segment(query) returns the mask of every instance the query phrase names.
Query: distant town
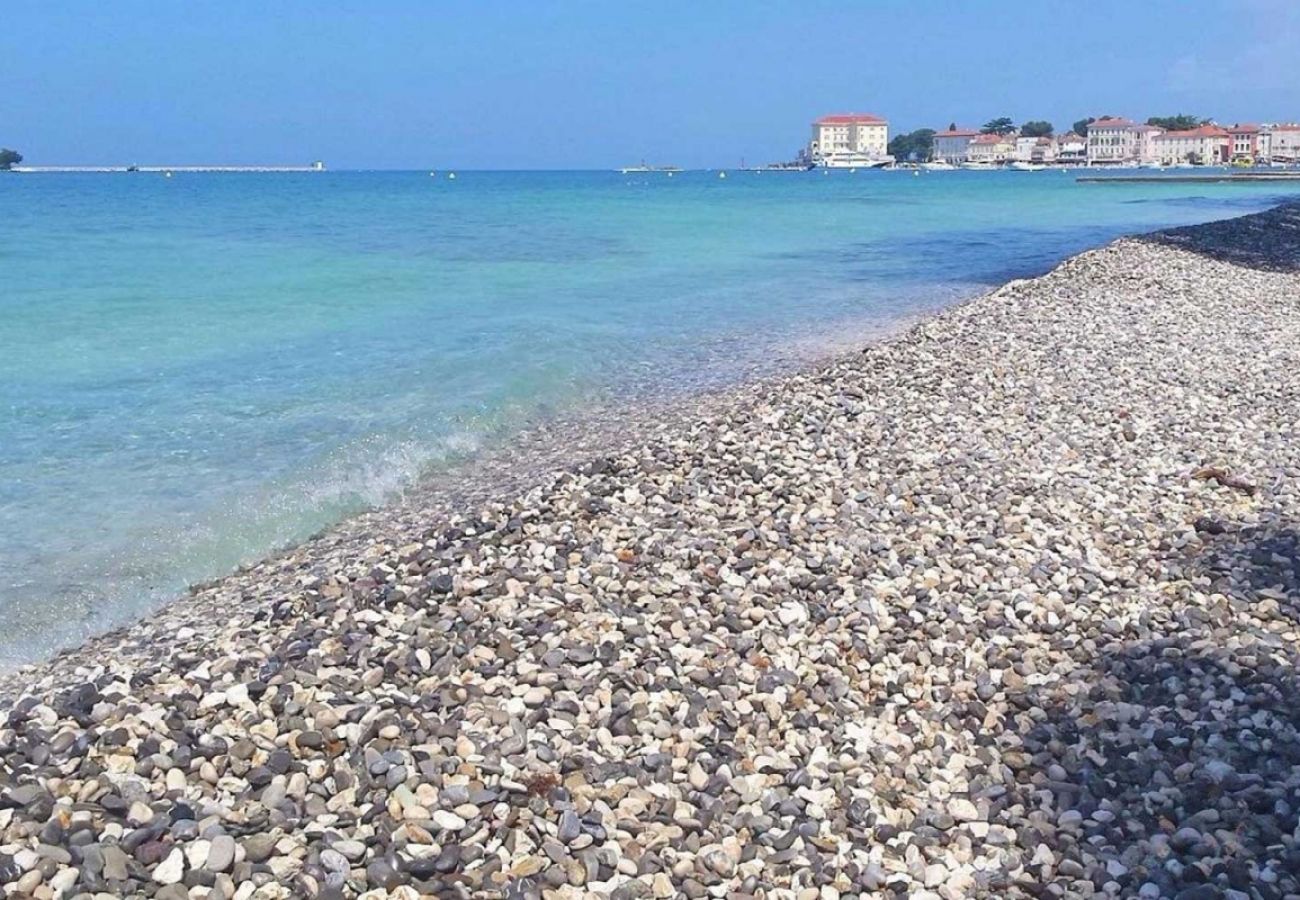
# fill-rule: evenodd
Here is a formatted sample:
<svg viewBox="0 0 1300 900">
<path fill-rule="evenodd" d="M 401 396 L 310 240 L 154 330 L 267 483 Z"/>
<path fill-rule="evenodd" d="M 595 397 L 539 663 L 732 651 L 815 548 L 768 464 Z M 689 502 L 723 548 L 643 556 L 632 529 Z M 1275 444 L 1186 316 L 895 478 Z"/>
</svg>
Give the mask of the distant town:
<svg viewBox="0 0 1300 900">
<path fill-rule="evenodd" d="M 962 127 L 953 122 L 941 130 L 924 128 L 891 137 L 887 118 L 862 112 L 824 115 L 812 122 L 810 139 L 793 160 L 752 168 L 789 170 L 906 167 L 929 169 L 1034 169 L 1072 166 L 1182 168 L 1203 166 L 1286 167 L 1300 164 L 1300 124 L 1292 122 L 1220 124 L 1211 119 L 1183 114 L 1137 121 L 1119 116 L 1088 117 L 1075 122 L 1062 134 L 1047 120 L 1029 120 L 1017 126 L 1009 116 L 994 119 L 979 127 Z M 323 172 L 326 166 L 320 160 L 304 166 L 153 165 L 95 166 L 22 166 L 23 156 L 15 150 L 0 147 L 0 172 L 160 172 L 169 176 L 174 172 Z M 641 164 L 618 169 L 622 172 L 682 172 L 678 166 Z"/>
<path fill-rule="evenodd" d="M 813 122 L 811 138 L 792 163 L 776 164 L 775 168 L 869 168 L 903 164 L 934 168 L 1035 168 L 1053 166 L 1176 167 L 1231 165 L 1245 167 L 1300 163 L 1300 123 L 1221 125 L 1211 120 L 1185 115 L 1151 118 L 1141 123 L 1124 117 L 1104 116 L 1079 120 L 1060 135 L 1049 121 L 1035 120 L 1016 126 L 1011 118 L 997 118 L 978 128 L 958 126 L 955 122 L 940 130 L 926 128 L 889 138 L 889 121 L 877 115 L 853 113 L 826 115 Z"/>
</svg>

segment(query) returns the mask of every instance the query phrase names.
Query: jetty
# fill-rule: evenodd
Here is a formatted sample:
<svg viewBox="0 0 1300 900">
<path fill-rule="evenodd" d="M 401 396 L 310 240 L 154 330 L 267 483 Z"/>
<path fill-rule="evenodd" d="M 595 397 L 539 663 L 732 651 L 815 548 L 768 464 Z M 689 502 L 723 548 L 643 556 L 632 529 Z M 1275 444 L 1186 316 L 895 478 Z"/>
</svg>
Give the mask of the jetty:
<svg viewBox="0 0 1300 900">
<path fill-rule="evenodd" d="M 1300 171 L 1259 173 L 1227 172 L 1217 174 L 1177 175 L 1159 175 L 1081 176 L 1076 178 L 1077 183 L 1170 183 L 1175 184 L 1204 183 L 1300 181 Z"/>
</svg>

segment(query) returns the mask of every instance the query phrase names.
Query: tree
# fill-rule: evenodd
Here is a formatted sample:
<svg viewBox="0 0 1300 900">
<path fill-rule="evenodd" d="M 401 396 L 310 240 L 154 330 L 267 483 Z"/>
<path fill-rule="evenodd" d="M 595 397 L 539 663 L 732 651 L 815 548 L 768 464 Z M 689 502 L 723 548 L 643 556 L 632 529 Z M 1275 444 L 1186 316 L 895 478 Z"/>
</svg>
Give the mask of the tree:
<svg viewBox="0 0 1300 900">
<path fill-rule="evenodd" d="M 908 133 L 900 134 L 891 139 L 888 146 L 888 152 L 898 160 L 908 159 L 915 160 L 927 160 L 932 156 L 935 130 L 924 128 Z"/>
<path fill-rule="evenodd" d="M 1054 131 L 1053 123 L 1043 120 L 1032 120 L 1024 123 L 1020 129 L 1020 135 L 1028 137 L 1047 137 L 1052 135 Z"/>
<path fill-rule="evenodd" d="M 16 151 L 6 148 L 0 148 L 0 170 L 9 170 L 13 166 L 22 162 L 23 158 L 21 154 Z"/>
<path fill-rule="evenodd" d="M 1152 117 L 1147 120 L 1148 125 L 1156 126 L 1169 131 L 1183 131 L 1192 130 L 1202 125 L 1209 124 L 1212 120 L 1185 114 L 1179 114 L 1174 116 Z"/>
<path fill-rule="evenodd" d="M 951 122 L 947 130 L 951 132 L 952 131 L 956 131 L 957 129 L 955 122 Z"/>
<path fill-rule="evenodd" d="M 999 117 L 985 124 L 980 133 L 989 134 L 1007 135 L 1015 132 L 1016 129 L 1012 119 L 1008 117 Z"/>
<path fill-rule="evenodd" d="M 1086 137 L 1089 125 L 1096 121 L 1095 117 L 1088 117 L 1074 122 L 1072 126 L 1072 131 L 1082 137 Z"/>
</svg>

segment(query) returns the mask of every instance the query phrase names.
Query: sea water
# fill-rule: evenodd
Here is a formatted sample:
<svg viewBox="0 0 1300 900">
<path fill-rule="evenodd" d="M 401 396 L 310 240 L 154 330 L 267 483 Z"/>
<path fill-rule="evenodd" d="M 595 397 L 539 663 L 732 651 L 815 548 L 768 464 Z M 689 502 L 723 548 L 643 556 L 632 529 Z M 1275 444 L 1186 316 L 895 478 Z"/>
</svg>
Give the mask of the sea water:
<svg viewBox="0 0 1300 900">
<path fill-rule="evenodd" d="M 0 618 L 0 664 L 11 666 L 143 614 L 196 580 L 214 576 L 402 491 L 422 474 L 497 445 L 538 417 L 720 385 L 794 363 L 806 349 L 850 341 L 1010 278 L 1041 273 L 1066 256 L 1126 232 L 1224 217 L 1264 208 L 1286 194 L 1285 185 L 1079 185 L 1072 173 L 1048 172 L 750 172 L 620 173 L 358 172 L 287 174 L 0 174 Z"/>
</svg>

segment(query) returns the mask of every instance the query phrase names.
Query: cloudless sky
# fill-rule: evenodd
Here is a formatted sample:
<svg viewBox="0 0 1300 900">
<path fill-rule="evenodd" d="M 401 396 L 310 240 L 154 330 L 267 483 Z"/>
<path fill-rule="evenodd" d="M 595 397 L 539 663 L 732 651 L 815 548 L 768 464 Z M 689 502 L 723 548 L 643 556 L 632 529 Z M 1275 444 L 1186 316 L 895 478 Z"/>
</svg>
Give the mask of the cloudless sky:
<svg viewBox="0 0 1300 900">
<path fill-rule="evenodd" d="M 22 150 L 29 163 L 300 163 L 321 157 L 333 168 L 601 168 L 641 161 L 703 167 L 788 159 L 807 139 L 811 118 L 832 111 L 865 111 L 885 115 L 894 131 L 983 122 L 993 117 L 1048 118 L 1061 130 L 1083 115 L 1201 114 L 1223 122 L 1300 119 L 1300 0 L 833 0 L 708 0 L 625 3 L 614 0 L 481 0 L 477 2 L 194 0 L 36 0 L 6 4 L 0 16 L 0 144 Z"/>
</svg>

